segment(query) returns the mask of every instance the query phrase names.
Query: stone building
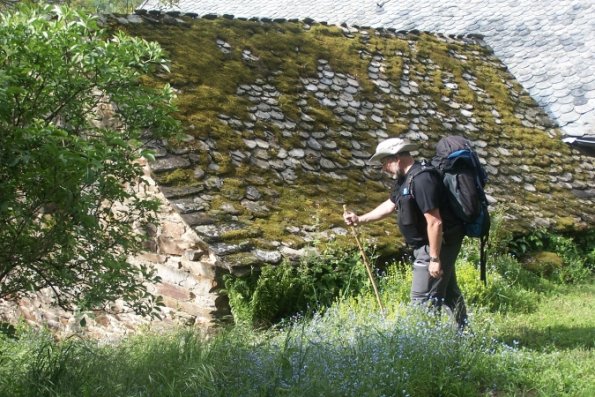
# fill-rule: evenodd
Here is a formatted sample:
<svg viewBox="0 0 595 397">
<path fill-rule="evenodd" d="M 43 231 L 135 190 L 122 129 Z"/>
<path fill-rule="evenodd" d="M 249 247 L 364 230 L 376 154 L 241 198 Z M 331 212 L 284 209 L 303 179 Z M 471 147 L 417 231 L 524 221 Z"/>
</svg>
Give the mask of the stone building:
<svg viewBox="0 0 595 397">
<path fill-rule="evenodd" d="M 589 137 L 577 134 L 570 122 L 563 127 L 550 108 L 539 106 L 544 96 L 533 97 L 479 34 L 445 35 L 435 26 L 432 34 L 412 27 L 406 30 L 342 24 L 337 26 L 311 19 L 255 18 L 139 10 L 135 15 L 101 17 L 106 26 L 161 43 L 171 59 L 171 72 L 152 76 L 152 83 L 170 83 L 178 95 L 179 116 L 184 129 L 179 140 L 155 143 L 156 161 L 146 165 L 146 177 L 153 193 L 162 199 L 161 223 L 156 225 L 146 253 L 131 260 L 155 265 L 163 282 L 149 288 L 165 298 L 164 320 L 153 323 L 130 314 L 97 314 L 87 320 L 86 332 L 98 337 L 121 335 L 141 327 L 162 327 L 180 323 L 206 327 L 230 318 L 229 304 L 221 291 L 224 274 L 242 276 L 263 265 L 275 265 L 284 260 L 293 261 L 330 241 L 346 247 L 352 245 L 341 218 L 343 203 L 360 211 L 386 199 L 389 183 L 378 170 L 366 164 L 378 141 L 390 136 L 406 136 L 420 144 L 419 157 L 431 158 L 436 141 L 445 134 L 457 133 L 471 139 L 491 179 L 487 190 L 493 207 L 502 209 L 507 227 L 520 232 L 539 227 L 562 231 L 591 229 L 595 220 L 595 160 L 561 141 L 562 137 Z M 62 333 L 77 331 L 79 318 L 47 307 L 46 292 L 16 306 L 4 305 L 5 317 L 13 319 L 23 316 L 30 321 L 46 324 Z M 394 225 L 387 221 L 362 229 L 367 240 L 389 256 L 404 250 L 404 244 Z M 575 105 L 576 120 L 590 128 L 590 113 Z M 581 98 L 591 100 L 586 92 Z"/>
</svg>

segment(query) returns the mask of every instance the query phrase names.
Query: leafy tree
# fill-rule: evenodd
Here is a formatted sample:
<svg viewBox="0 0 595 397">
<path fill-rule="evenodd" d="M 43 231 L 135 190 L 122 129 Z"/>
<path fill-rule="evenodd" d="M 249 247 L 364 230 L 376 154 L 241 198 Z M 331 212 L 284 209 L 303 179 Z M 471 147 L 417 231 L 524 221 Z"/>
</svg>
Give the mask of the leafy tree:
<svg viewBox="0 0 595 397">
<path fill-rule="evenodd" d="M 51 4 L 65 4 L 73 8 L 93 13 L 131 13 L 145 1 L 143 0 L 52 0 Z M 39 4 L 44 3 L 47 1 L 39 0 L 0 0 L 0 11 L 4 8 L 10 8 L 20 3 L 33 4 Z M 159 3 L 164 7 L 171 7 L 178 4 L 179 0 L 161 0 Z"/>
<path fill-rule="evenodd" d="M 141 4 L 143 0 L 69 0 L 62 3 L 68 3 L 72 7 L 84 9 L 91 12 L 104 13 L 110 12 L 119 13 L 129 13 L 133 12 L 135 8 Z"/>
<path fill-rule="evenodd" d="M 145 281 L 159 281 L 151 268 L 130 265 L 128 257 L 143 248 L 144 237 L 139 231 L 152 221 L 158 205 L 156 201 L 134 193 L 143 187 L 142 169 L 137 160 L 141 155 L 150 156 L 142 142 L 172 136 L 178 125 L 171 115 L 173 95 L 170 87 L 154 88 L 141 80 L 157 69 L 167 69 L 166 61 L 158 44 L 116 33 L 112 35 L 98 27 L 95 19 L 65 7 L 46 8 L 21 7 L 2 16 L 0 20 L 0 298 L 15 300 L 26 294 L 48 287 L 53 289 L 57 304 L 70 310 L 75 304 L 84 309 L 101 307 L 121 297 L 139 313 L 145 314 L 153 312 L 156 301 L 146 290 Z M 101 118 L 110 120 L 101 124 Z"/>
</svg>

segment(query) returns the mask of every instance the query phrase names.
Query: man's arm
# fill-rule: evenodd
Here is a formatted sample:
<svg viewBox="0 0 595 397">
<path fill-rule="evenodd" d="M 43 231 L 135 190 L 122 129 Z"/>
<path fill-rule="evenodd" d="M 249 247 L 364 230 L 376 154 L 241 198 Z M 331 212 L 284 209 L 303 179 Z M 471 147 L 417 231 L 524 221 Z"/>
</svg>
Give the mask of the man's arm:
<svg viewBox="0 0 595 397">
<path fill-rule="evenodd" d="M 438 262 L 430 261 L 429 268 L 429 272 L 432 277 L 438 278 L 442 275 L 442 271 L 440 261 L 440 253 L 442 241 L 442 221 L 439 209 L 436 208 L 424 213 L 427 225 L 427 232 L 429 244 L 429 253 L 430 257 L 438 258 Z"/>
<path fill-rule="evenodd" d="M 379 205 L 375 208 L 369 212 L 359 216 L 354 213 L 350 211 L 346 211 L 343 215 L 345 221 L 347 225 L 357 225 L 361 223 L 366 223 L 376 221 L 384 218 L 390 215 L 395 211 L 396 205 L 389 199 Z"/>
</svg>

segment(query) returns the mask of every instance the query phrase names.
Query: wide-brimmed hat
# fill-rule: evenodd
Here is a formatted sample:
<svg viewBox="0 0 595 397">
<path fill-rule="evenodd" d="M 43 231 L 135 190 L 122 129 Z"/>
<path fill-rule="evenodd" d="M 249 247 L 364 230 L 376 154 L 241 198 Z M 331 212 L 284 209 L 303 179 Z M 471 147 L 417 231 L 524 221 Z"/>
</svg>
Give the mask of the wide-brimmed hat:
<svg viewBox="0 0 595 397">
<path fill-rule="evenodd" d="M 407 140 L 400 138 L 390 138 L 381 142 L 377 145 L 375 153 L 369 160 L 369 162 L 377 162 L 381 161 L 385 157 L 393 156 L 399 153 L 413 151 L 418 149 L 418 145 Z"/>
</svg>

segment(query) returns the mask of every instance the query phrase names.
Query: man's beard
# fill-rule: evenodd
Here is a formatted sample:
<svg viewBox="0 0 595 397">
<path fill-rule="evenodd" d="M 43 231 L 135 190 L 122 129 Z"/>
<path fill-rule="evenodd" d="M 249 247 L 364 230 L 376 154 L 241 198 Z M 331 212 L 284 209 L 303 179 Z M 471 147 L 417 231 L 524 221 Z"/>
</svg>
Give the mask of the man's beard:
<svg viewBox="0 0 595 397">
<path fill-rule="evenodd" d="M 400 169 L 399 168 L 396 172 L 396 179 L 398 180 L 402 179 L 405 175 L 404 171 Z"/>
</svg>

